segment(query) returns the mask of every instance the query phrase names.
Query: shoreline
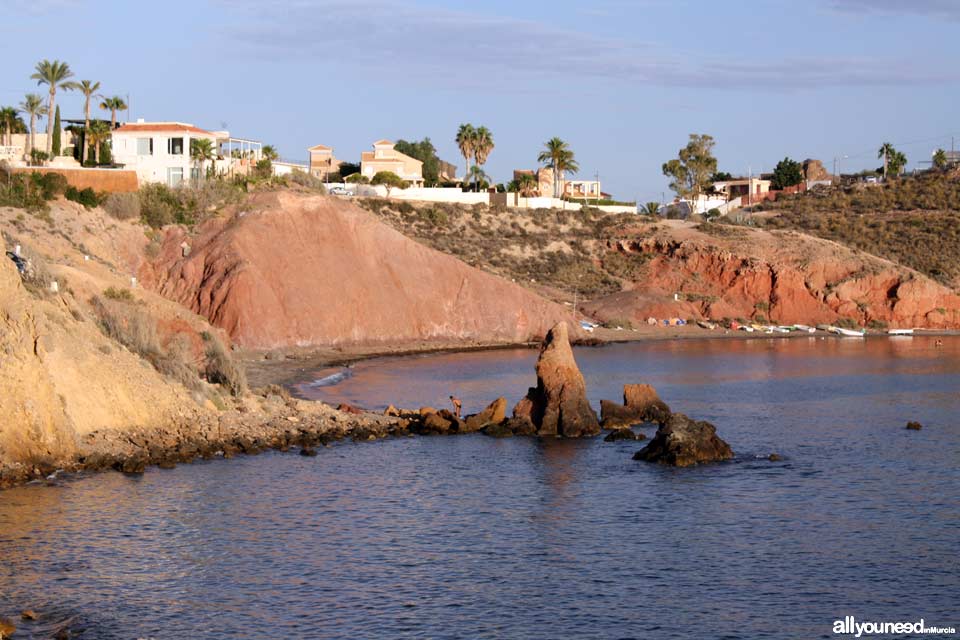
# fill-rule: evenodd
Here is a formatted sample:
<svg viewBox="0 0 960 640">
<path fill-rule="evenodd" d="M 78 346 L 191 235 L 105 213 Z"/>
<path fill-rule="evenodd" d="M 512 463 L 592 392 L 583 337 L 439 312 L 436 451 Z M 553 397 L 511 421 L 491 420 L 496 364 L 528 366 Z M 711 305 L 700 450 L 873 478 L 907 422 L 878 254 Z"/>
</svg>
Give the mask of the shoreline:
<svg viewBox="0 0 960 640">
<path fill-rule="evenodd" d="M 466 353 L 518 349 L 539 349 L 540 342 L 496 342 L 450 341 L 446 342 L 412 342 L 389 345 L 347 345 L 335 347 L 298 347 L 291 349 L 255 350 L 239 350 L 238 355 L 245 368 L 252 389 L 276 383 L 293 393 L 292 385 L 302 379 L 302 374 L 315 369 L 345 367 L 361 362 L 385 358 L 440 354 Z M 644 327 L 632 330 L 597 329 L 585 339 L 572 341 L 573 347 L 601 347 L 628 343 L 699 340 L 736 340 L 822 338 L 845 340 L 856 339 L 819 331 L 815 333 L 751 333 L 721 329 L 709 330 L 693 325 L 680 327 Z M 867 333 L 862 339 L 920 337 L 959 337 L 960 330 L 917 329 L 912 336 L 891 336 L 885 333 Z"/>
</svg>

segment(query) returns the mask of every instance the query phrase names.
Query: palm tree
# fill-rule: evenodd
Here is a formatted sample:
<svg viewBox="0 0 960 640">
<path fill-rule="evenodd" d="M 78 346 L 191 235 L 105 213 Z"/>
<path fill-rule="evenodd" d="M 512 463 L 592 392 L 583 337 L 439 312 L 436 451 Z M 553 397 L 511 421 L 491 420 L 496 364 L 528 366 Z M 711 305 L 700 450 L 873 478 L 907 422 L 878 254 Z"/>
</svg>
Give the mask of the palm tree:
<svg viewBox="0 0 960 640">
<path fill-rule="evenodd" d="M 35 146 L 35 135 L 37 118 L 47 114 L 47 110 L 40 95 L 31 93 L 26 95 L 24 100 L 20 105 L 20 109 L 30 117 L 30 131 L 29 144 L 25 154 L 29 157 Z"/>
<path fill-rule="evenodd" d="M 560 197 L 560 183 L 566 171 L 575 174 L 579 171 L 579 166 L 575 159 L 574 154 L 566 142 L 556 136 L 545 143 L 545 149 L 538 155 L 538 161 L 553 171 L 553 185 L 554 197 Z"/>
<path fill-rule="evenodd" d="M 482 183 L 487 183 L 488 185 L 490 181 L 490 177 L 479 165 L 473 165 L 470 169 L 468 174 L 474 183 L 478 191 Z"/>
<path fill-rule="evenodd" d="M 96 82 L 88 80 L 82 80 L 77 85 L 78 90 L 85 96 L 85 118 L 83 144 L 81 150 L 81 166 L 85 163 L 87 155 L 88 144 L 87 139 L 87 132 L 90 126 L 90 108 L 91 98 L 100 87 L 100 82 Z"/>
<path fill-rule="evenodd" d="M 466 162 L 465 169 L 465 181 L 470 172 L 470 159 L 475 156 L 476 131 L 471 124 L 461 124 L 458 130 L 455 140 L 458 147 Z"/>
<path fill-rule="evenodd" d="M 94 146 L 95 159 L 95 163 L 99 165 L 100 161 L 100 148 L 102 143 L 110 139 L 112 131 L 107 123 L 101 120 L 96 120 L 85 130 L 85 146 L 88 138 L 90 144 Z"/>
<path fill-rule="evenodd" d="M 48 113 L 52 114 L 55 110 L 55 98 L 57 89 L 71 90 L 77 87 L 76 83 L 68 80 L 73 74 L 67 63 L 57 60 L 51 61 L 43 60 L 37 63 L 35 73 L 31 75 L 31 79 L 37 80 L 39 85 L 47 84 L 49 88 L 49 98 L 47 107 Z M 50 156 L 52 148 L 52 122 L 48 117 L 47 126 L 46 153 Z"/>
<path fill-rule="evenodd" d="M 271 145 L 264 145 L 261 150 L 261 154 L 263 158 L 272 161 L 278 160 L 279 155 L 275 148 Z"/>
<path fill-rule="evenodd" d="M 12 135 L 16 126 L 16 123 L 18 110 L 13 107 L 2 107 L 0 110 L 0 128 L 2 128 L 3 134 L 0 138 L 0 144 L 8 145 L 12 143 Z"/>
<path fill-rule="evenodd" d="M 479 126 L 474 133 L 475 137 L 474 142 L 474 158 L 477 165 L 483 165 L 487 160 L 495 145 L 493 139 L 492 132 L 484 126 Z"/>
<path fill-rule="evenodd" d="M 948 163 L 948 157 L 944 149 L 940 148 L 934 152 L 932 158 L 932 162 L 934 167 L 940 170 L 945 169 Z"/>
<path fill-rule="evenodd" d="M 109 110 L 111 113 L 111 130 L 116 130 L 117 112 L 127 109 L 128 107 L 123 98 L 119 96 L 113 96 L 115 97 L 104 98 L 99 105 L 100 110 Z"/>
<path fill-rule="evenodd" d="M 517 187 L 522 197 L 531 197 L 537 193 L 539 186 L 538 182 L 534 175 L 530 174 L 521 174 L 517 181 Z"/>
<path fill-rule="evenodd" d="M 891 143 L 885 141 L 881 146 L 878 152 L 878 159 L 882 157 L 884 161 L 883 176 L 886 179 L 888 166 L 891 160 L 897 152 Z"/>
<path fill-rule="evenodd" d="M 201 181 L 205 179 L 204 167 L 206 162 L 215 159 L 216 155 L 213 143 L 209 138 L 192 138 L 190 144 L 190 153 L 192 158 L 198 165 L 198 177 Z"/>
<path fill-rule="evenodd" d="M 659 212 L 660 208 L 660 202 L 648 202 L 643 206 L 643 211 L 646 215 L 653 216 L 657 216 Z"/>
</svg>

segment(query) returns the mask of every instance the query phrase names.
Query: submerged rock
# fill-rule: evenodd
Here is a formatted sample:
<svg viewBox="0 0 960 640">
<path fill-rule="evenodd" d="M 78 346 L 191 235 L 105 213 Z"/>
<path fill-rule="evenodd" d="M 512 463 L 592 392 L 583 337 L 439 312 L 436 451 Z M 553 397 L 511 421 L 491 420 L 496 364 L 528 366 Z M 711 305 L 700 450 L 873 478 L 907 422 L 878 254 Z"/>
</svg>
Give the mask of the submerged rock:
<svg viewBox="0 0 960 640">
<path fill-rule="evenodd" d="M 695 421 L 683 414 L 674 413 L 666 424 L 661 426 L 649 444 L 634 455 L 634 460 L 642 460 L 675 466 L 685 466 L 731 459 L 734 454 L 729 445 L 716 435 L 716 428 L 707 421 Z"/>
<path fill-rule="evenodd" d="M 317 456 L 317 451 L 311 446 L 303 446 L 300 450 L 299 455 L 307 457 L 313 457 Z"/>
<path fill-rule="evenodd" d="M 512 437 L 514 432 L 507 423 L 502 424 L 490 424 L 481 431 L 486 435 L 499 438 Z"/>
<path fill-rule="evenodd" d="M 541 436 L 552 436 L 575 437 L 595 435 L 601 431 L 596 414 L 587 400 L 584 379 L 576 364 L 569 342 L 568 329 L 565 322 L 559 322 L 551 329 L 544 340 L 536 366 L 538 381 L 537 387 L 529 389 L 526 397 L 515 406 L 513 416 L 519 419 L 529 419 Z"/>
<path fill-rule="evenodd" d="M 16 627 L 11 620 L 0 616 L 0 638 L 5 638 L 13 635 L 16 630 Z"/>
<path fill-rule="evenodd" d="M 768 460 L 772 462 L 780 461 L 782 460 L 782 456 L 776 453 L 772 453 L 768 455 Z"/>
<path fill-rule="evenodd" d="M 614 442 L 626 440 L 636 441 L 639 440 L 645 440 L 646 438 L 645 434 L 641 433 L 636 433 L 627 427 L 623 429 L 616 429 L 610 432 L 604 439 L 605 442 Z"/>
<path fill-rule="evenodd" d="M 922 425 L 918 422 L 914 421 L 909 421 L 906 426 L 906 429 L 911 430 L 920 430 L 922 429 Z"/>
</svg>

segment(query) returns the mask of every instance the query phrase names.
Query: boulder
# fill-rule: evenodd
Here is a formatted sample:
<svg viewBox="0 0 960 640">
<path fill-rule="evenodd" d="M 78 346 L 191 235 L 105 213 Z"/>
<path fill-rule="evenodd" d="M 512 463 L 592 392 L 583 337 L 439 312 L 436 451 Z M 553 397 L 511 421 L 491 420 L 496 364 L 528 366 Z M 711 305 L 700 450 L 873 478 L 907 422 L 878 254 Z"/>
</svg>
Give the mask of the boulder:
<svg viewBox="0 0 960 640">
<path fill-rule="evenodd" d="M 16 630 L 16 626 L 8 618 L 0 617 L 0 638 L 5 638 L 13 635 Z"/>
<path fill-rule="evenodd" d="M 432 413 L 437 413 L 437 410 L 432 407 L 426 406 L 420 408 L 418 412 L 421 416 L 426 416 Z"/>
<path fill-rule="evenodd" d="M 669 406 L 661 400 L 653 387 L 647 384 L 626 384 L 624 388 L 624 404 L 620 405 L 612 401 L 601 400 L 601 415 L 603 428 L 615 428 L 650 422 L 654 422 L 661 425 L 667 422 L 671 414 Z"/>
<path fill-rule="evenodd" d="M 365 412 L 361 409 L 347 403 L 342 403 L 337 406 L 337 410 L 341 412 L 357 415 Z"/>
<path fill-rule="evenodd" d="M 906 428 L 908 430 L 920 430 L 922 429 L 922 425 L 918 422 L 914 421 L 911 421 L 907 423 Z"/>
<path fill-rule="evenodd" d="M 542 345 L 536 367 L 538 386 L 529 390 L 526 398 L 518 403 L 514 410 L 514 418 L 529 418 L 541 436 L 552 436 L 575 437 L 594 435 L 600 432 L 599 422 L 587 399 L 584 379 L 576 364 L 569 342 L 568 329 L 565 322 L 559 322 L 549 331 Z"/>
<path fill-rule="evenodd" d="M 396 417 L 401 415 L 400 412 L 394 405 L 390 404 L 384 411 L 384 415 L 388 416 L 392 416 Z"/>
<path fill-rule="evenodd" d="M 467 416 L 463 427 L 461 431 L 470 433 L 478 431 L 490 424 L 500 423 L 504 421 L 506 417 L 507 400 L 502 397 L 496 399 L 482 411 L 480 413 Z"/>
<path fill-rule="evenodd" d="M 675 466 L 685 466 L 731 459 L 734 455 L 729 445 L 716 435 L 716 427 L 705 421 L 695 421 L 683 414 L 675 413 L 670 418 L 668 422 L 660 427 L 650 443 L 634 455 L 634 460 L 642 460 Z"/>
<path fill-rule="evenodd" d="M 451 421 L 437 413 L 428 413 L 422 423 L 424 433 L 447 434 L 450 430 L 452 425 Z"/>
</svg>

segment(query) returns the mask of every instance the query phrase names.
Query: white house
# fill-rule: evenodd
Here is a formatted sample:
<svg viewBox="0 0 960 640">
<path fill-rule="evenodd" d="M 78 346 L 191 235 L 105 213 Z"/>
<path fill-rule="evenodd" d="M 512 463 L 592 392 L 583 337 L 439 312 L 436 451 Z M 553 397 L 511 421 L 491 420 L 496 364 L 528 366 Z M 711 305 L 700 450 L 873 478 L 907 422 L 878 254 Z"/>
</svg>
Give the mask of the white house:
<svg viewBox="0 0 960 640">
<path fill-rule="evenodd" d="M 124 124 L 112 133 L 112 154 L 114 162 L 136 171 L 140 182 L 161 182 L 173 187 L 191 178 L 191 172 L 196 173 L 197 165 L 192 161 L 190 153 L 192 139 L 208 139 L 217 147 L 218 135 L 189 124 L 176 122 L 145 122 L 139 119 L 137 122 Z"/>
</svg>

